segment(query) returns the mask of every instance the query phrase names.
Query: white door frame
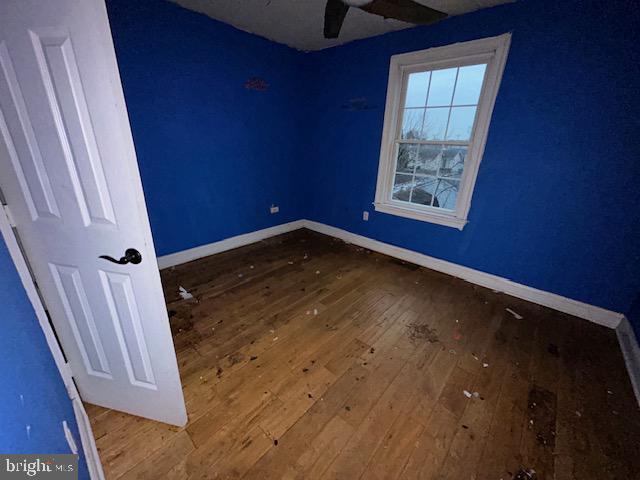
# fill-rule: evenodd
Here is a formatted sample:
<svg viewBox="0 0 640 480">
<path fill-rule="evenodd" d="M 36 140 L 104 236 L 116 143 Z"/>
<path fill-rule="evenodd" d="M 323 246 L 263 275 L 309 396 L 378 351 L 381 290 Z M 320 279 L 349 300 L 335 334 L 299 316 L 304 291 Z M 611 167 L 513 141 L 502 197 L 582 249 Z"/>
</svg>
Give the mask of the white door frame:
<svg viewBox="0 0 640 480">
<path fill-rule="evenodd" d="M 10 217 L 10 210 L 5 206 L 0 206 L 0 231 L 31 303 L 57 368 L 61 376 L 72 404 L 81 439 L 84 454 L 91 480 L 105 480 L 90 422 L 72 377 L 72 373 L 69 364 L 65 362 L 64 356 L 49 321 L 43 304 L 37 291 L 30 272 L 15 235 Z M 59 434 L 64 435 L 63 426 L 61 425 Z"/>
</svg>

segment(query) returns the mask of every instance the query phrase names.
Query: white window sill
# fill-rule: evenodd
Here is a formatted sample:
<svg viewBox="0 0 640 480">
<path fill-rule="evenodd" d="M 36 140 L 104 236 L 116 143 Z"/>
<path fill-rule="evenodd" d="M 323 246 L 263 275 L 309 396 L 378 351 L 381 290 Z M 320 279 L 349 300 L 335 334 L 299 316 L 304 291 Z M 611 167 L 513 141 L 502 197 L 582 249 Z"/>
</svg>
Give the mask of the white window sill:
<svg viewBox="0 0 640 480">
<path fill-rule="evenodd" d="M 462 230 L 467 223 L 466 219 L 455 217 L 454 215 L 440 214 L 433 212 L 424 211 L 422 209 L 400 206 L 393 204 L 382 203 L 374 202 L 374 207 L 376 211 L 412 219 L 456 228 Z"/>
</svg>

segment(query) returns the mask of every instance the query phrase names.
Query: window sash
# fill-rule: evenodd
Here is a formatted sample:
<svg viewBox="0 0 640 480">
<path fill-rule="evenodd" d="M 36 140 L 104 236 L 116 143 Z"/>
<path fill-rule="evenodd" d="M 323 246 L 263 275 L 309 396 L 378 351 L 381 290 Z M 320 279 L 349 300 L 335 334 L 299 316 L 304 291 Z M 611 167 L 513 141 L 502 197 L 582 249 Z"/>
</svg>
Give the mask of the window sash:
<svg viewBox="0 0 640 480">
<path fill-rule="evenodd" d="M 493 37 L 415 52 L 391 56 L 389 80 L 376 193 L 374 205 L 377 211 L 459 228 L 463 228 L 466 222 L 479 165 L 483 152 L 492 111 L 509 49 L 511 34 L 505 34 L 497 37 Z M 402 139 L 402 122 L 409 73 L 432 71 L 448 68 L 458 68 L 483 63 L 487 65 L 470 135 L 468 140 L 442 140 Z M 397 161 L 398 148 L 401 144 L 456 146 L 468 147 L 459 187 L 455 211 L 400 201 L 392 198 Z M 426 108 L 426 101 L 424 107 L 413 106 L 406 109 L 419 108 Z M 448 107 L 452 107 L 452 101 Z"/>
<path fill-rule="evenodd" d="M 393 165 L 393 173 L 390 177 L 389 194 L 388 202 L 400 205 L 406 208 L 407 207 L 432 211 L 450 215 L 455 209 L 448 209 L 440 206 L 436 207 L 432 204 L 437 198 L 435 194 L 437 190 L 438 184 L 434 190 L 430 205 L 419 204 L 411 202 L 414 188 L 413 186 L 407 201 L 393 198 L 393 191 L 395 184 L 395 179 L 396 175 L 404 175 L 411 178 L 411 182 L 415 182 L 416 178 L 430 178 L 436 181 L 447 181 L 458 182 L 458 189 L 460 190 L 464 173 L 464 166 L 460 177 L 440 175 L 442 165 L 439 165 L 435 174 L 423 173 L 417 172 L 417 165 L 414 165 L 413 172 L 400 172 L 397 165 L 398 157 L 399 144 L 397 144 L 395 150 Z M 446 146 L 440 142 L 435 144 Z"/>
<path fill-rule="evenodd" d="M 457 146 L 467 146 L 471 145 L 471 141 L 445 140 L 430 140 L 408 139 L 395 139 L 394 143 L 400 144 L 417 145 L 434 145 Z"/>
<path fill-rule="evenodd" d="M 432 205 L 437 199 L 436 194 L 440 179 L 441 180 L 458 182 L 458 192 L 461 189 L 466 168 L 464 164 L 460 177 L 447 177 L 439 175 L 442 165 L 438 166 L 436 175 L 425 174 L 416 172 L 418 166 L 414 166 L 412 173 L 398 171 L 399 144 L 413 145 L 462 146 L 471 148 L 478 117 L 479 106 L 486 82 L 488 69 L 488 61 L 478 62 L 479 58 L 473 58 L 461 63 L 451 60 L 446 67 L 438 68 L 407 68 L 402 71 L 402 87 L 400 101 L 397 108 L 393 161 L 393 173 L 388 180 L 390 184 L 388 190 L 388 202 L 396 203 L 416 209 L 421 209 L 438 212 L 449 215 L 455 212 L 457 208 L 458 198 L 453 209 Z M 427 102 L 430 92 L 431 78 L 425 96 L 425 105 L 420 107 L 405 107 L 410 73 L 432 72 L 446 68 L 453 68 L 457 69 L 451 93 L 451 98 L 448 105 L 437 106 L 432 108 L 448 109 L 447 122 L 443 134 L 443 139 L 439 140 L 406 139 L 402 138 L 402 130 L 406 110 L 423 110 L 426 114 Z M 454 105 L 454 100 L 459 76 L 460 68 L 472 65 L 486 65 L 482 81 L 478 103 L 472 104 L 455 104 L 455 107 L 476 107 L 469 140 L 446 140 L 448 133 Z M 393 198 L 396 175 L 404 175 L 411 176 L 411 183 L 415 182 L 416 178 L 431 178 L 438 182 L 433 192 L 430 205 L 419 204 L 411 201 L 416 186 L 412 187 L 407 201 L 395 199 Z"/>
<path fill-rule="evenodd" d="M 442 140 L 418 140 L 420 143 L 433 144 L 470 145 L 473 140 L 483 93 L 486 85 L 489 69 L 489 59 L 486 55 L 476 57 L 468 58 L 461 63 L 457 63 L 455 58 L 449 61 L 446 67 L 438 68 L 429 67 L 419 68 L 406 68 L 401 70 L 401 93 L 397 108 L 395 132 L 395 141 L 403 143 L 413 143 L 418 139 L 402 139 L 402 130 L 405 114 L 407 110 L 424 110 L 426 114 L 426 108 L 437 109 L 448 109 L 447 121 Z M 448 105 L 432 107 L 427 107 L 427 104 L 421 107 L 405 107 L 407 96 L 408 82 L 410 74 L 415 73 L 430 72 L 432 75 L 434 71 L 445 69 L 446 68 L 457 68 L 450 101 Z M 476 104 L 454 104 L 455 93 L 458 81 L 460 68 L 462 67 L 481 64 L 486 65 L 485 71 L 483 77 L 478 100 Z M 476 107 L 469 139 L 464 141 L 447 140 L 454 105 L 456 108 L 467 107 Z M 431 81 L 430 79 L 429 86 L 426 93 L 425 99 L 428 99 Z"/>
</svg>

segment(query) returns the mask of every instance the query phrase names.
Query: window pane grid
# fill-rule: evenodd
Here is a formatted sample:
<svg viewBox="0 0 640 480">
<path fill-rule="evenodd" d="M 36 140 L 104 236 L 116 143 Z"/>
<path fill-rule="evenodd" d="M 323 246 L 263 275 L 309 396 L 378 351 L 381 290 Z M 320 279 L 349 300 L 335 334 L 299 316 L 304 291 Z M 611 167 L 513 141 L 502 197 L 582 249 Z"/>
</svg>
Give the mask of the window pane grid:
<svg viewBox="0 0 640 480">
<path fill-rule="evenodd" d="M 432 145 L 455 146 L 470 146 L 470 141 L 438 140 L 416 140 L 398 139 L 395 144 L 402 145 Z"/>
<path fill-rule="evenodd" d="M 452 107 L 474 107 L 478 105 L 469 103 L 465 104 L 456 104 L 452 103 L 451 105 L 435 106 L 430 106 L 426 108 L 432 109 L 448 109 Z M 404 110 L 424 110 L 425 108 L 426 107 L 420 106 L 413 106 L 411 107 L 405 107 Z"/>
<path fill-rule="evenodd" d="M 434 140 L 438 141 L 455 140 L 470 140 L 474 124 L 481 89 L 484 79 L 486 64 L 478 64 L 428 72 L 415 72 L 408 75 L 406 83 L 405 104 L 402 109 L 402 124 L 399 129 L 397 140 Z M 428 81 L 424 81 L 427 77 L 421 77 L 421 81 L 412 81 L 415 75 L 428 75 Z M 427 87 L 426 95 L 418 90 L 426 83 Z M 433 89 L 434 80 L 438 75 L 437 88 Z M 450 85 L 445 82 L 448 78 Z M 424 97 L 424 106 L 421 102 Z"/>
<path fill-rule="evenodd" d="M 405 144 L 397 144 L 396 162 L 394 168 L 395 181 L 392 194 L 392 198 L 399 201 L 450 210 L 455 210 L 455 202 L 462 175 L 467 150 L 467 146 L 440 144 L 433 145 Z"/>
<path fill-rule="evenodd" d="M 458 80 L 459 72 L 460 68 L 457 68 L 454 83 L 453 89 L 451 95 L 451 99 L 449 104 L 449 108 L 446 128 L 445 129 L 444 139 L 445 139 L 449 138 L 447 136 L 449 128 L 451 117 L 453 100 Z"/>
<path fill-rule="evenodd" d="M 407 76 L 405 100 L 406 106 L 401 106 L 402 122 L 397 133 L 392 199 L 417 205 L 448 210 L 454 210 L 464 167 L 464 162 L 471 140 L 486 64 L 455 67 L 449 69 L 412 73 Z"/>
</svg>

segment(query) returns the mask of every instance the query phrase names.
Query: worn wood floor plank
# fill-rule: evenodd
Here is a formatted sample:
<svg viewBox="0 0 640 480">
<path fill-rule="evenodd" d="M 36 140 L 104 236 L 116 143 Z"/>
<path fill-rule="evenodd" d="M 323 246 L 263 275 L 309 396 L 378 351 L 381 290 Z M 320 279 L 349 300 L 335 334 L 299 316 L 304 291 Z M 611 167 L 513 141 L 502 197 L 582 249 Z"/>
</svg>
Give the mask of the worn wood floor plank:
<svg viewBox="0 0 640 480">
<path fill-rule="evenodd" d="M 512 479 L 521 468 L 536 470 L 539 480 L 640 478 L 640 416 L 613 331 L 448 276 L 349 245 L 329 237 L 302 230 L 165 270 L 161 273 L 189 418 L 187 427 L 180 429 L 88 404 L 87 408 L 107 479 L 211 479 L 215 478 L 274 479 Z M 187 302 L 178 295 L 178 286 L 187 288 L 196 298 Z M 517 319 L 504 309 L 511 308 L 525 318 Z"/>
</svg>

